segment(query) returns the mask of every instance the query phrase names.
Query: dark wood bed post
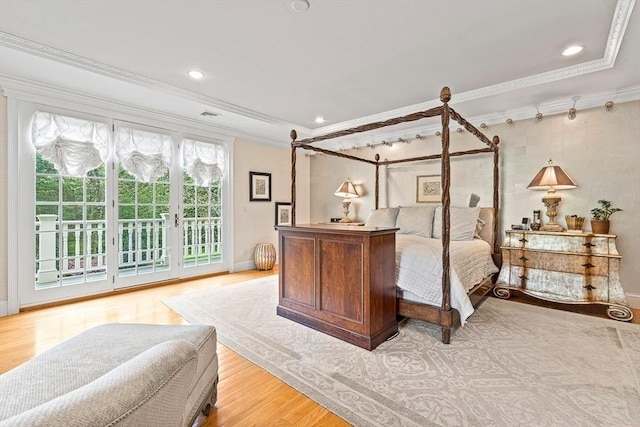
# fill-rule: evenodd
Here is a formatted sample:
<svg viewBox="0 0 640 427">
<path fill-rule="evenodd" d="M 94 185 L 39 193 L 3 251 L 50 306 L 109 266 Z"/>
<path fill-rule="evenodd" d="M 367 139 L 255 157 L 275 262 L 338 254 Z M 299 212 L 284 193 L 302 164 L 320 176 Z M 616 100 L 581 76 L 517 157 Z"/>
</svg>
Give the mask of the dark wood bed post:
<svg viewBox="0 0 640 427">
<path fill-rule="evenodd" d="M 380 156 L 376 152 L 375 159 L 376 163 L 375 168 L 375 209 L 377 210 L 379 207 L 379 162 Z"/>
<path fill-rule="evenodd" d="M 294 226 L 296 225 L 296 148 L 297 148 L 294 144 L 297 137 L 297 133 L 295 130 L 291 130 L 290 134 L 292 150 L 291 153 L 291 217 L 291 225 Z"/>
<path fill-rule="evenodd" d="M 440 99 L 443 103 L 443 109 L 441 117 L 442 125 L 442 152 L 441 163 L 442 185 L 442 243 L 443 247 L 442 258 L 442 310 L 449 313 L 451 309 L 450 298 L 450 258 L 449 254 L 450 234 L 450 163 L 449 150 L 450 136 L 449 129 L 450 113 L 448 103 L 451 98 L 451 93 L 449 88 L 445 86 L 441 89 Z M 448 344 L 450 342 L 451 330 L 451 324 L 441 326 L 443 344 Z"/>
<path fill-rule="evenodd" d="M 493 199 L 494 219 L 493 242 L 493 253 L 494 262 L 500 257 L 498 235 L 499 231 L 499 220 L 498 222 L 499 214 L 499 143 L 500 141 L 498 136 L 494 134 L 492 141 L 494 145 L 494 154 L 493 177 Z"/>
</svg>

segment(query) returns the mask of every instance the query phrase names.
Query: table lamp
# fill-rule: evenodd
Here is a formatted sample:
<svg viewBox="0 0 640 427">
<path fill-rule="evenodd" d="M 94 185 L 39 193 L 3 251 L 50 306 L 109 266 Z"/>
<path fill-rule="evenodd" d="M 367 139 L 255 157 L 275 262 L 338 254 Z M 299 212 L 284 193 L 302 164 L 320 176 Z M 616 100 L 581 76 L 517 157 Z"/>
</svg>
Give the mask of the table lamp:
<svg viewBox="0 0 640 427">
<path fill-rule="evenodd" d="M 338 222 L 343 223 L 347 223 L 351 222 L 350 218 L 348 217 L 349 213 L 349 207 L 351 200 L 349 199 L 360 197 L 351 181 L 347 178 L 337 189 L 334 193 L 334 195 L 343 198 L 342 205 L 343 203 L 343 218 Z"/>
<path fill-rule="evenodd" d="M 558 166 L 552 164 L 552 160 L 550 159 L 547 166 L 543 167 L 533 179 L 527 188 L 533 190 L 547 190 L 547 194 L 541 200 L 547 208 L 546 215 L 550 221 L 539 229 L 542 231 L 560 232 L 564 231 L 563 227 L 556 223 L 555 218 L 558 214 L 556 209 L 561 199 L 561 198 L 555 194 L 556 190 L 573 189 L 578 187 L 574 181 Z"/>
</svg>

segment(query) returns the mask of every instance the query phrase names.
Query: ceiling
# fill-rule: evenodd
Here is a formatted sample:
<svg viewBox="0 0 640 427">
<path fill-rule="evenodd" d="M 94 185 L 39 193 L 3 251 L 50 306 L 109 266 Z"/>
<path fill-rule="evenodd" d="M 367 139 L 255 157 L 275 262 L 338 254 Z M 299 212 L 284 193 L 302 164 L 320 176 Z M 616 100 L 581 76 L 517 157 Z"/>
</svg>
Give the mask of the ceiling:
<svg viewBox="0 0 640 427">
<path fill-rule="evenodd" d="M 441 87 L 450 86 L 453 95 L 451 105 L 474 124 L 532 117 L 539 111 L 545 114 L 590 107 L 607 100 L 619 102 L 640 98 L 640 14 L 634 0 L 487 0 L 479 1 L 457 0 L 309 0 L 310 8 L 302 14 L 291 9 L 291 0 L 129 1 L 0 0 L 0 86 L 29 82 L 45 88 L 63 88 L 82 96 L 103 98 L 203 124 L 220 135 L 286 145 L 290 128 L 298 130 L 299 139 L 406 114 L 437 105 Z M 586 47 L 579 55 L 563 58 L 561 50 L 576 43 Z M 185 74 L 191 69 L 201 70 L 206 78 L 195 82 Z M 420 123 L 394 132 L 415 132 Z M 204 110 L 220 114 L 216 117 L 199 116 Z M 326 123 L 315 124 L 315 116 L 324 116 Z"/>
</svg>

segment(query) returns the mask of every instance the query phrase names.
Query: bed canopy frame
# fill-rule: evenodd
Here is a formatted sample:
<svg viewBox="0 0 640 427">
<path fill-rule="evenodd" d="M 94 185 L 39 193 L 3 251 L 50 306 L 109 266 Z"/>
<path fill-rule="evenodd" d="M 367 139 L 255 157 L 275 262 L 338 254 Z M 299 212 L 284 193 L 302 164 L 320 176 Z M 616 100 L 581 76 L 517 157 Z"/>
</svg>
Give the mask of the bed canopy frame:
<svg viewBox="0 0 640 427">
<path fill-rule="evenodd" d="M 451 98 L 451 90 L 445 86 L 440 93 L 441 106 L 384 121 L 371 123 L 352 128 L 298 141 L 296 130 L 291 130 L 291 225 L 296 226 L 296 152 L 298 148 L 370 164 L 375 167 L 375 209 L 379 208 L 379 168 L 386 165 L 441 159 L 442 219 L 442 264 L 443 268 L 442 281 L 442 304 L 437 313 L 426 316 L 414 316 L 442 326 L 442 341 L 448 344 L 450 340 L 450 331 L 456 320 L 451 307 L 450 282 L 450 256 L 449 252 L 450 240 L 450 158 L 485 153 L 493 153 L 493 209 L 494 213 L 493 230 L 493 260 L 499 260 L 498 224 L 499 198 L 499 137 L 494 135 L 491 140 L 448 105 Z M 312 144 L 322 141 L 370 131 L 385 127 L 436 116 L 440 116 L 442 127 L 441 135 L 442 153 L 402 159 L 381 161 L 379 154 L 375 154 L 375 161 L 343 153 L 317 147 Z M 484 144 L 485 148 L 464 151 L 450 152 L 450 136 L 449 125 L 451 117 Z M 416 311 L 409 308 L 410 313 Z"/>
</svg>

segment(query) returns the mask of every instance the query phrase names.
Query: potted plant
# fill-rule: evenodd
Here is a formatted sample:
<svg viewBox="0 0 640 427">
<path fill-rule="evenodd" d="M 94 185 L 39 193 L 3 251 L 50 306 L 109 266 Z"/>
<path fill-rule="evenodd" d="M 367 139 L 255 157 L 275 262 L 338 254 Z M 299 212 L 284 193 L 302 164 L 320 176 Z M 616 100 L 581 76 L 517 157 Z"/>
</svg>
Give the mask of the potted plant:
<svg viewBox="0 0 640 427">
<path fill-rule="evenodd" d="M 592 232 L 596 234 L 608 234 L 610 225 L 609 219 L 612 214 L 623 210 L 619 208 L 615 208 L 611 207 L 611 202 L 604 200 L 599 200 L 598 203 L 601 207 L 593 208 L 591 211 L 592 217 L 591 224 Z"/>
</svg>

